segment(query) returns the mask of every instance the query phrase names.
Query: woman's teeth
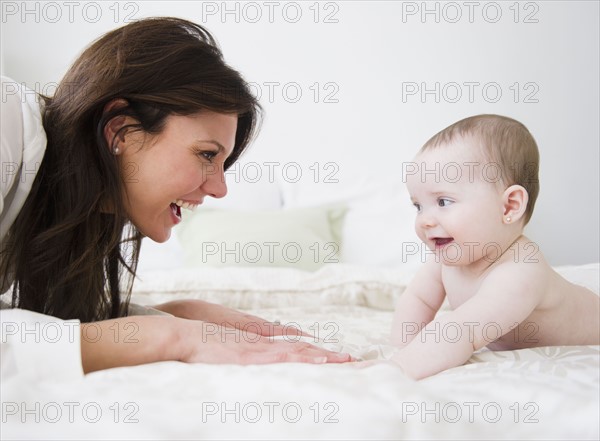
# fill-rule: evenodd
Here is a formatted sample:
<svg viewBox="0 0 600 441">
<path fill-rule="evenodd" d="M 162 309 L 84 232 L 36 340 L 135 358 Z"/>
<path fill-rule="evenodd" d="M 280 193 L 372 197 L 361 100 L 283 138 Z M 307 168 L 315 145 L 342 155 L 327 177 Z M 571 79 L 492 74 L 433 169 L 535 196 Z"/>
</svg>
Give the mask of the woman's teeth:
<svg viewBox="0 0 600 441">
<path fill-rule="evenodd" d="M 186 202 L 182 200 L 178 199 L 172 202 L 172 203 L 182 208 L 192 211 L 194 211 L 198 205 L 199 204 L 194 204 L 187 202 Z"/>
</svg>

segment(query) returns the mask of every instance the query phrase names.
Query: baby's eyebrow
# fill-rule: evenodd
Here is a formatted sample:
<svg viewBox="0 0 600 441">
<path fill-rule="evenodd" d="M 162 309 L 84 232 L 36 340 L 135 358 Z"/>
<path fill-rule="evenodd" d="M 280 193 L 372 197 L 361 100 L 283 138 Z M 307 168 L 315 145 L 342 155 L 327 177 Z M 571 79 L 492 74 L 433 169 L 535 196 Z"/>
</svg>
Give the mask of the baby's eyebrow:
<svg viewBox="0 0 600 441">
<path fill-rule="evenodd" d="M 431 195 L 436 196 L 444 195 L 445 196 L 449 196 L 456 195 L 456 193 L 448 191 L 437 191 L 433 192 L 430 192 Z"/>
</svg>

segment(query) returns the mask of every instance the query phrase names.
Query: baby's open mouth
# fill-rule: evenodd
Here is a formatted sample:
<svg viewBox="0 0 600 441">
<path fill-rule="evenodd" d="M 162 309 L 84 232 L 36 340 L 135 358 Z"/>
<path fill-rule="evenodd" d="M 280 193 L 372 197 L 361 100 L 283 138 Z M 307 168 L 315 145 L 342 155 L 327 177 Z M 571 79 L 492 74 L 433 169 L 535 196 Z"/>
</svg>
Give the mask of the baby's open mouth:
<svg viewBox="0 0 600 441">
<path fill-rule="evenodd" d="M 433 238 L 436 247 L 442 247 L 448 244 L 454 240 L 451 236 L 450 238 Z"/>
</svg>

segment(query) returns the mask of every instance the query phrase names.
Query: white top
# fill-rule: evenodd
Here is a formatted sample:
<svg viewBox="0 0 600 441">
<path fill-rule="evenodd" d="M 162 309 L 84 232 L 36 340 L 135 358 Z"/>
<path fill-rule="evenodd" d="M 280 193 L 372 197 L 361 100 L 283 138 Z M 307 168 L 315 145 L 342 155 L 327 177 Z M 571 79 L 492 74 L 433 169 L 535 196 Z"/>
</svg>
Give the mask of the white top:
<svg viewBox="0 0 600 441">
<path fill-rule="evenodd" d="M 0 341 L 1 367 L 1 377 L 4 385 L 9 384 L 17 376 L 29 378 L 35 381 L 46 379 L 53 381 L 83 376 L 81 364 L 79 320 L 64 321 L 57 318 L 19 309 L 0 311 L 1 337 Z M 47 139 L 42 123 L 41 106 L 41 99 L 35 92 L 8 78 L 1 76 L 0 130 L 0 248 L 3 239 L 19 213 L 29 193 L 45 152 Z M 9 287 L 3 287 L 2 292 Z"/>
<path fill-rule="evenodd" d="M 41 98 L 33 91 L 6 77 L 1 77 L 1 92 L 0 135 L 1 139 L 0 152 L 0 243 L 20 211 L 29 193 L 46 149 L 47 137 L 42 125 L 41 104 Z"/>
<path fill-rule="evenodd" d="M 80 320 L 65 320 L 21 309 L 10 309 L 10 304 L 0 299 L 0 354 L 1 376 L 3 384 L 18 376 L 37 380 L 57 380 L 70 379 L 83 375 L 80 350 Z M 0 136 L 0 245 L 24 204 L 41 164 L 47 143 L 47 138 L 42 123 L 42 99 L 33 91 L 7 77 L 0 77 L 2 87 Z M 129 304 L 129 315 L 171 315 L 153 308 Z M 0 286 L 0 293 L 10 288 Z"/>
<path fill-rule="evenodd" d="M 33 91 L 9 78 L 2 76 L 0 80 L 1 88 L 0 115 L 0 250 L 3 250 L 3 240 L 19 213 L 31 189 L 36 175 L 40 167 L 46 147 L 47 139 L 42 123 L 42 98 Z M 3 293 L 10 288 L 10 281 L 4 285 L 0 284 L 0 293 Z M 8 306 L 0 300 L 0 309 Z"/>
</svg>

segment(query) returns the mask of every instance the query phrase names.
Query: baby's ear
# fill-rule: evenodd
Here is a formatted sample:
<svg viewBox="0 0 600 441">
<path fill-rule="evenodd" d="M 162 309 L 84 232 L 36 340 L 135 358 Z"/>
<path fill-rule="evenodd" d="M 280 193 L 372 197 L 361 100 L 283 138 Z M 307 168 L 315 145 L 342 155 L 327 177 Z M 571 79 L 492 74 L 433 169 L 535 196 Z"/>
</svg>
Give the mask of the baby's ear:
<svg viewBox="0 0 600 441">
<path fill-rule="evenodd" d="M 528 202 L 528 194 L 526 189 L 519 185 L 512 185 L 505 190 L 503 194 L 503 222 L 507 224 L 513 223 L 519 220 L 524 216 Z"/>
</svg>

